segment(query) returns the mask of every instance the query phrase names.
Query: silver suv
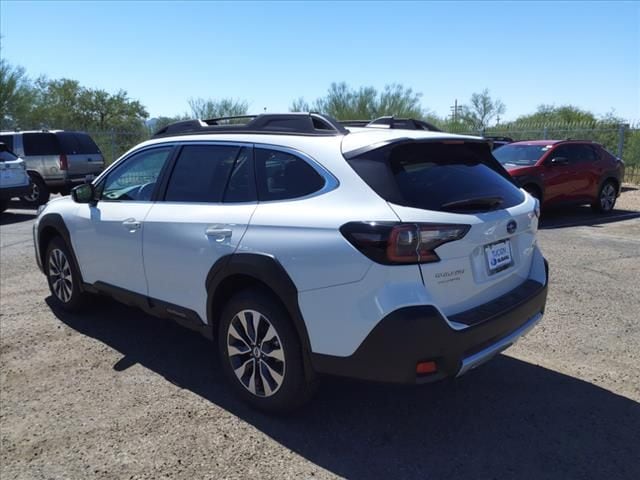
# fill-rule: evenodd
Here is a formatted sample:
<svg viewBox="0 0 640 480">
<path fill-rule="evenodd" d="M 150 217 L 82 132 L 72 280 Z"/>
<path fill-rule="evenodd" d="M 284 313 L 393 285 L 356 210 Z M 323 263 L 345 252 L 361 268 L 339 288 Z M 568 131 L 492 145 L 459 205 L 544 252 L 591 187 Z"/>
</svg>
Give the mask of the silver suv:
<svg viewBox="0 0 640 480">
<path fill-rule="evenodd" d="M 71 187 L 83 183 L 88 175 L 98 175 L 104 168 L 104 158 L 99 148 L 90 136 L 83 132 L 55 130 L 41 131 L 0 132 L 0 141 L 25 161 L 28 173 L 32 181 L 32 189 L 29 194 L 21 197 L 24 201 L 35 206 L 43 204 L 47 202 L 51 193 L 58 193 L 67 194 Z"/>
</svg>

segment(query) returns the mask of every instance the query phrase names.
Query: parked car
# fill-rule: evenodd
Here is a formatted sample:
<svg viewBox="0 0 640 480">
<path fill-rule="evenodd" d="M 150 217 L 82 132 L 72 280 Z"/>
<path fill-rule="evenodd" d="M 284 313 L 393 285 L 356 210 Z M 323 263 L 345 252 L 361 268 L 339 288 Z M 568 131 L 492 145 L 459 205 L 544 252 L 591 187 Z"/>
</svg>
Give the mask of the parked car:
<svg viewBox="0 0 640 480">
<path fill-rule="evenodd" d="M 513 138 L 501 136 L 485 136 L 486 139 L 491 141 L 492 145 L 492 149 L 494 150 L 503 146 L 514 142 Z"/>
<path fill-rule="evenodd" d="M 51 193 L 60 193 L 67 194 L 72 187 L 84 182 L 87 175 L 98 175 L 104 168 L 104 158 L 97 145 L 87 133 L 70 131 L 54 130 L 48 131 L 40 131 L 0 132 L 0 142 L 4 142 L 7 146 L 25 161 L 28 173 L 32 181 L 32 191 L 21 198 L 26 202 L 34 206 L 43 204 L 47 202 Z"/>
<path fill-rule="evenodd" d="M 0 213 L 4 212 L 7 208 L 12 197 L 19 197 L 29 193 L 31 189 L 30 179 L 27 173 L 24 161 L 15 155 L 4 143 L 0 142 Z"/>
<path fill-rule="evenodd" d="M 541 320 L 546 303 L 547 265 L 537 245 L 538 201 L 519 188 L 492 155 L 484 139 L 437 132 L 371 128 L 351 134 L 333 119 L 317 114 L 261 114 L 244 125 L 223 125 L 221 120 L 187 121 L 169 125 L 150 140 L 134 147 L 92 182 L 73 188 L 71 196 L 53 200 L 40 211 L 33 228 L 37 262 L 48 280 L 54 305 L 71 311 L 82 307 L 88 294 L 101 293 L 191 328 L 216 341 L 222 368 L 237 393 L 254 406 L 270 411 L 291 409 L 311 397 L 319 373 L 401 384 L 419 384 L 462 375 L 504 350 Z"/>
<path fill-rule="evenodd" d="M 511 143 L 492 152 L 514 178 L 519 185 L 539 200 L 543 206 L 574 204 L 590 204 L 595 211 L 605 213 L 612 210 L 621 191 L 621 186 L 624 175 L 624 162 L 607 151 L 602 145 L 588 141 L 566 140 L 536 140 Z"/>
</svg>

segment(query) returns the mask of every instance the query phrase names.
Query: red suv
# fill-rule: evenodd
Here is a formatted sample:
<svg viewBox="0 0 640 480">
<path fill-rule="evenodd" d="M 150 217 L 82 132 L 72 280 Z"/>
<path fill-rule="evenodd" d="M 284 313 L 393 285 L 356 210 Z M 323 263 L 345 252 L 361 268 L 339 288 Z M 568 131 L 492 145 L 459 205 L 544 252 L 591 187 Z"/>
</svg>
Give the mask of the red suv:
<svg viewBox="0 0 640 480">
<path fill-rule="evenodd" d="M 538 140 L 536 141 L 522 141 L 509 144 L 494 150 L 493 154 L 509 172 L 519 185 L 541 201 L 541 205 L 548 206 L 566 204 L 591 204 L 594 210 L 600 212 L 608 212 L 612 210 L 620 193 L 624 170 L 624 162 L 614 156 L 598 143 L 570 140 L 563 141 L 553 140 Z"/>
</svg>

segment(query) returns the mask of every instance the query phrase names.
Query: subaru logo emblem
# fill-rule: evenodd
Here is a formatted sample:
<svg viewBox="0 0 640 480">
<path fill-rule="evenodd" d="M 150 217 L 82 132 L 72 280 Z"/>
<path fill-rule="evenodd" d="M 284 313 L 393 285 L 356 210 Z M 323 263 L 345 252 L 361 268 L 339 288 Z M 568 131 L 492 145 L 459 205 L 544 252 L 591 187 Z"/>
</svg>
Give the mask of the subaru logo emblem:
<svg viewBox="0 0 640 480">
<path fill-rule="evenodd" d="M 517 224 L 515 220 L 511 220 L 507 223 L 507 227 L 506 228 L 508 233 L 511 234 L 515 232 L 517 228 Z"/>
</svg>

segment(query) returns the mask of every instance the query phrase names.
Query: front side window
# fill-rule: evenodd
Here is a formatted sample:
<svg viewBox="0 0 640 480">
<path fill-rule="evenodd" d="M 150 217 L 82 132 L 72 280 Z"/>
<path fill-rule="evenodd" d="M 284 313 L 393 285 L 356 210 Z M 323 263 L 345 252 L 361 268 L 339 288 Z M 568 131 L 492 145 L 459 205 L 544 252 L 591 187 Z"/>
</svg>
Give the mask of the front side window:
<svg viewBox="0 0 640 480">
<path fill-rule="evenodd" d="M 101 200 L 112 201 L 150 201 L 158 179 L 164 165 L 169 157 L 173 147 L 163 147 L 144 151 L 130 157 L 109 173 L 101 188 Z"/>
<path fill-rule="evenodd" d="M 255 159 L 258 193 L 259 201 L 268 201 L 290 199 L 302 197 L 316 192 L 323 188 L 325 181 L 321 175 L 305 161 L 298 157 L 291 154 L 275 150 L 261 149 L 255 149 Z"/>
<path fill-rule="evenodd" d="M 178 202 L 221 203 L 230 174 L 239 155 L 241 147 L 235 146 L 213 145 L 188 145 L 183 147 L 176 162 L 168 184 L 165 196 L 165 201 Z"/>
</svg>

